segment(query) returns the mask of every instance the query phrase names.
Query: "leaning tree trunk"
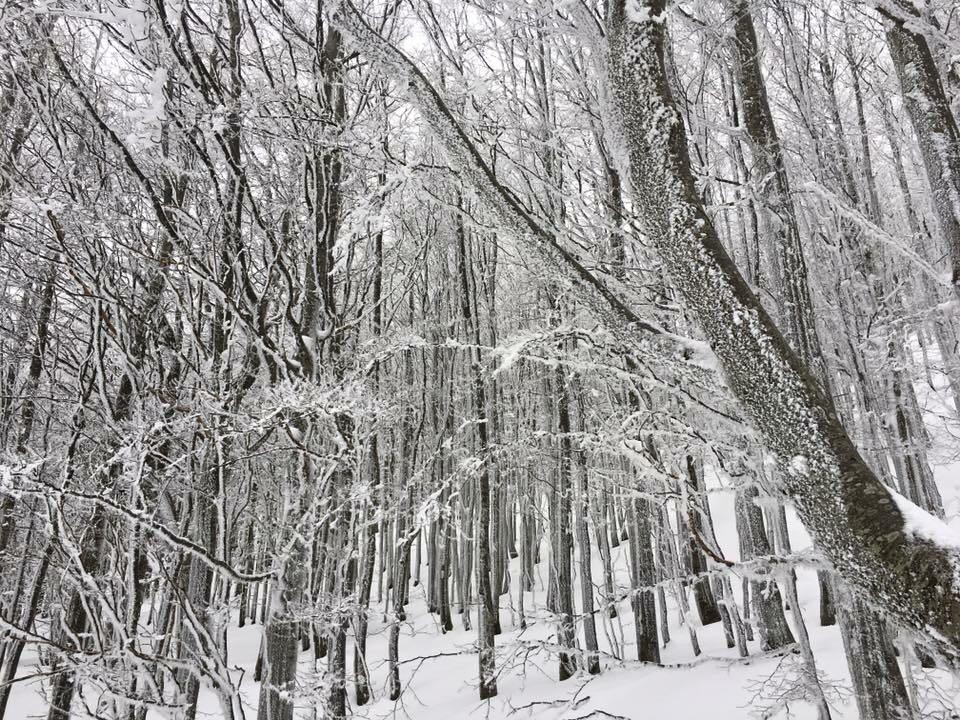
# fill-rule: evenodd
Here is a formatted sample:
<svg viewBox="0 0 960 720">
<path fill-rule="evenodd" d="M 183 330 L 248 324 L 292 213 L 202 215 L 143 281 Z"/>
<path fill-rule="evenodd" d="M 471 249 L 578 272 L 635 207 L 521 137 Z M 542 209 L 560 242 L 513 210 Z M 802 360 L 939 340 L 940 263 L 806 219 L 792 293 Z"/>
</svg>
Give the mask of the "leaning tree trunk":
<svg viewBox="0 0 960 720">
<path fill-rule="evenodd" d="M 845 579 L 898 621 L 930 636 L 939 648 L 956 661 L 960 647 L 960 586 L 944 569 L 952 567 L 959 553 L 909 531 L 902 500 L 897 500 L 862 460 L 843 428 L 830 401 L 808 367 L 800 361 L 743 280 L 727 254 L 701 204 L 690 167 L 683 125 L 673 103 L 664 70 L 664 0 L 646 0 L 642 5 L 648 17 L 638 22 L 627 19 L 624 2 L 613 3 L 609 16 L 610 72 L 631 165 L 631 177 L 641 222 L 687 304 L 697 318 L 723 368 L 731 390 L 751 416 L 765 444 L 778 461 L 783 489 L 793 497 L 799 514 L 817 544 Z M 905 511 L 931 525 L 936 520 L 912 507 Z"/>
<path fill-rule="evenodd" d="M 825 398 L 831 402 L 830 385 L 818 334 L 800 234 L 782 150 L 767 98 L 765 83 L 760 65 L 760 50 L 749 5 L 746 0 L 730 0 L 735 32 L 732 44 L 735 60 L 735 77 L 740 92 L 744 125 L 751 144 L 754 176 L 762 181 L 764 190 L 763 212 L 759 213 L 762 232 L 769 236 L 778 267 L 780 303 L 788 330 L 787 337 L 807 367 L 819 380 L 825 392 Z M 876 687 L 889 688 L 890 704 L 896 711 L 909 712 L 909 700 L 903 690 L 904 685 L 894 656 L 884 657 L 883 651 L 890 649 L 888 645 L 875 645 L 877 652 L 865 655 L 847 653 L 847 657 L 858 698 L 874 693 Z M 848 646 L 860 644 L 885 632 L 885 626 L 873 613 L 859 612 L 860 606 L 856 605 L 840 616 L 841 632 Z M 827 625 L 835 623 L 834 582 L 828 572 L 819 571 L 821 624 Z M 851 177 L 846 184 L 850 193 L 856 193 Z M 860 702 L 861 713 L 867 718 L 864 705 Z M 834 117 L 840 113 L 832 103 Z M 752 515 L 750 504 L 743 510 Z M 845 144 L 841 136 L 837 141 L 844 148 Z M 856 666 L 864 668 L 866 672 L 857 672 Z M 863 108 L 858 94 L 858 108 Z"/>
</svg>

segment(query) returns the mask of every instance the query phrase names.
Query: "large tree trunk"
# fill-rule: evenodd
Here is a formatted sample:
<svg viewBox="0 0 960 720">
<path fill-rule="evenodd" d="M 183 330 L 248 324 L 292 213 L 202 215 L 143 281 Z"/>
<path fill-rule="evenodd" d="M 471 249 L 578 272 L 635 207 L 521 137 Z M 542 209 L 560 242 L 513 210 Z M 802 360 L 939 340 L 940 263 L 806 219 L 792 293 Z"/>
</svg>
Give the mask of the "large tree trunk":
<svg viewBox="0 0 960 720">
<path fill-rule="evenodd" d="M 708 625 L 722 621 L 721 609 L 717 602 L 711 582 L 711 576 L 707 559 L 701 545 L 704 534 L 704 508 L 708 502 L 705 491 L 700 485 L 698 470 L 693 457 L 687 456 L 685 477 L 680 481 L 686 484 L 685 494 L 688 499 L 686 532 L 690 570 L 692 576 L 693 594 L 702 625 Z M 653 450 L 652 442 L 647 445 Z"/>
<path fill-rule="evenodd" d="M 765 580 L 751 579 L 750 584 L 753 608 L 756 613 L 762 651 L 775 650 L 794 643 L 795 640 L 784 615 L 782 599 L 779 587 L 774 578 Z M 771 556 L 772 551 L 764 525 L 762 509 L 756 504 L 759 494 L 757 488 L 751 485 L 739 490 L 736 497 L 736 508 L 738 532 L 745 551 L 741 559 L 748 560 L 757 556 Z"/>
<path fill-rule="evenodd" d="M 302 540 L 294 543 L 289 561 L 284 564 L 282 576 L 275 580 L 277 585 L 265 624 L 264 643 L 263 672 L 258 705 L 258 719 L 263 720 L 293 720 L 300 621 L 295 612 L 302 598 L 307 560 L 306 546 Z"/>
<path fill-rule="evenodd" d="M 633 609 L 638 661 L 660 663 L 660 654 L 654 585 L 656 581 L 655 560 L 652 542 L 652 503 L 644 498 L 632 498 L 628 501 L 629 539 L 632 573 L 631 605 Z"/>
<path fill-rule="evenodd" d="M 722 364 L 729 387 L 753 419 L 767 448 L 775 454 L 781 471 L 783 489 L 793 498 L 800 516 L 818 545 L 846 580 L 899 621 L 932 637 L 943 651 L 956 659 L 960 648 L 960 588 L 947 569 L 958 559 L 956 549 L 944 547 L 911 532 L 897 501 L 864 462 L 849 439 L 821 385 L 785 341 L 724 250 L 696 192 L 687 152 L 684 128 L 673 105 L 663 66 L 664 33 L 662 0 L 648 0 L 641 5 L 650 18 L 637 22 L 627 18 L 623 1 L 612 5 L 609 17 L 610 71 L 631 163 L 631 180 L 643 226 Z M 925 524 L 937 522 L 916 510 Z"/>
</svg>

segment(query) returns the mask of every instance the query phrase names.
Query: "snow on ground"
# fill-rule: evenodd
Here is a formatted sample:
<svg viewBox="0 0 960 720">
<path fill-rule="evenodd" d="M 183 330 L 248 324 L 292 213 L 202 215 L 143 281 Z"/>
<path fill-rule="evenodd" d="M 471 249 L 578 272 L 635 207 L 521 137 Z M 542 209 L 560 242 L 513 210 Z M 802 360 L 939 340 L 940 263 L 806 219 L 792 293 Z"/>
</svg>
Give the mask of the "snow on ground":
<svg viewBox="0 0 960 720">
<path fill-rule="evenodd" d="M 352 709 L 356 718 L 382 719 L 453 720 L 476 718 L 486 720 L 637 720 L 649 718 L 735 720 L 758 716 L 796 686 L 797 655 L 760 656 L 757 639 L 749 644 L 751 656 L 742 659 L 726 645 L 721 624 L 696 628 L 703 654 L 694 659 L 686 627 L 680 625 L 675 599 L 670 598 L 670 640 L 662 649 L 663 667 L 637 664 L 632 615 L 628 601 L 620 601 L 618 619 L 597 621 L 603 657 L 603 672 L 598 676 L 578 676 L 560 684 L 557 680 L 557 658 L 541 648 L 554 638 L 554 627 L 544 608 L 548 554 L 545 545 L 534 592 L 526 594 L 528 629 L 520 630 L 515 591 L 500 598 L 502 633 L 497 639 L 498 696 L 489 702 L 477 701 L 475 631 L 465 632 L 460 616 L 454 615 L 455 630 L 443 635 L 436 616 L 427 613 L 423 585 L 415 586 L 400 640 L 402 698 L 394 703 L 386 697 L 387 626 L 379 607 L 373 611 L 368 647 L 375 700 L 365 707 Z M 932 461 L 950 525 L 960 531 L 960 431 L 941 376 L 934 374 L 933 387 L 921 381 L 916 387 L 933 442 Z M 836 627 L 819 628 L 817 575 L 811 569 L 797 569 L 800 600 L 824 683 L 837 691 L 832 695 L 834 720 L 857 719 L 841 638 Z M 258 686 L 252 679 L 260 641 L 261 626 L 249 626 L 228 631 L 228 663 L 240 688 L 247 720 L 255 720 Z M 37 678 L 36 651 L 26 651 L 19 682 L 12 693 L 8 715 L 13 720 L 46 717 L 42 678 Z M 960 683 L 945 672 L 936 670 L 920 676 L 919 686 L 929 718 L 959 717 L 952 708 L 960 706 Z M 714 487 L 710 500 L 718 541 L 727 558 L 738 558 L 732 491 Z M 801 700 L 792 700 L 772 717 L 805 720 L 817 717 L 814 708 Z M 198 718 L 213 720 L 223 717 L 216 695 L 207 687 L 201 691 Z M 627 544 L 614 550 L 618 586 L 628 589 Z M 791 512 L 787 513 L 795 551 L 809 545 L 809 538 Z M 302 677 L 313 677 L 312 650 L 302 654 Z M 306 697 L 297 717 L 313 720 L 319 716 Z M 95 707 L 95 689 L 85 688 L 86 700 Z M 518 560 L 510 565 L 511 578 L 519 577 Z M 596 549 L 594 580 L 602 578 Z M 147 717 L 158 720 L 163 716 L 153 711 Z M 734 581 L 734 590 L 739 598 L 740 584 Z M 931 684 L 942 689 L 932 693 Z"/>
<path fill-rule="evenodd" d="M 661 652 L 664 668 L 636 663 L 633 621 L 627 600 L 619 603 L 620 617 L 598 629 L 602 648 L 610 649 L 608 634 L 616 637 L 626 661 L 606 655 L 602 674 L 557 682 L 557 659 L 538 649 L 541 641 L 553 639 L 553 625 L 546 616 L 528 618 L 528 629 L 520 631 L 515 607 L 507 596 L 501 597 L 501 619 L 505 632 L 497 638 L 499 696 L 488 703 L 477 701 L 475 631 L 464 631 L 460 617 L 454 615 L 455 631 L 442 635 L 436 617 L 427 613 L 423 585 L 416 586 L 400 640 L 401 678 L 405 688 L 401 701 L 393 702 L 386 697 L 387 626 L 379 616 L 373 618 L 369 646 L 376 701 L 362 708 L 355 708 L 355 717 L 377 719 L 455 720 L 460 718 L 562 720 L 669 718 L 676 720 L 740 720 L 757 715 L 772 704 L 778 692 L 788 692 L 791 678 L 795 679 L 798 657 L 760 657 L 757 641 L 750 643 L 751 656 L 741 660 L 734 649 L 727 649 L 720 623 L 697 629 L 703 655 L 694 659 L 686 628 L 680 626 L 675 610 L 670 617 L 671 639 Z M 834 707 L 836 720 L 857 718 L 838 630 L 817 627 L 818 603 L 816 575 L 811 569 L 798 569 L 800 596 L 820 671 L 829 684 L 838 686 L 843 696 Z M 228 663 L 241 688 L 248 720 L 256 718 L 257 684 L 252 681 L 262 627 L 248 625 L 228 631 Z M 18 683 L 11 698 L 10 717 L 15 720 L 47 716 L 40 679 Z M 201 694 L 198 717 L 211 720 L 223 717 L 216 695 L 206 687 Z M 792 702 L 775 718 L 815 719 L 815 709 L 802 702 Z M 723 523 L 718 523 L 719 541 L 730 557 L 735 557 L 736 535 Z M 713 506 L 715 518 L 732 517 L 732 497 L 719 493 Z M 527 607 L 543 607 L 545 576 L 538 578 L 538 587 L 524 599 Z M 626 585 L 626 542 L 617 549 L 620 585 Z M 960 698 L 960 688 L 938 671 L 937 677 L 951 696 Z M 31 652 L 23 661 L 24 676 L 36 672 L 36 654 Z M 302 654 L 303 676 L 311 675 L 312 651 Z M 312 706 L 306 702 L 297 717 L 313 719 Z M 88 701 L 94 706 L 96 698 L 87 687 Z M 771 683 L 764 691 L 759 686 L 767 680 Z M 151 711 L 150 720 L 164 717 Z M 511 566 L 514 578 L 519 568 Z"/>
</svg>

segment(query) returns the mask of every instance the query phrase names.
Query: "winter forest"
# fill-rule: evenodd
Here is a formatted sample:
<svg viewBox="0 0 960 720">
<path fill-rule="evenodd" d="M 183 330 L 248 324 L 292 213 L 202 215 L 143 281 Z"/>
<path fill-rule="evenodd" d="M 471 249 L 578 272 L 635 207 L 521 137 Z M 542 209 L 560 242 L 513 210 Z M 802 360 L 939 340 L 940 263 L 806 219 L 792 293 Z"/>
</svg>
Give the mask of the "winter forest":
<svg viewBox="0 0 960 720">
<path fill-rule="evenodd" d="M 536 720 L 945 719 L 960 715 L 960 3 L 947 0 L 0 0 L 0 720 Z"/>
</svg>

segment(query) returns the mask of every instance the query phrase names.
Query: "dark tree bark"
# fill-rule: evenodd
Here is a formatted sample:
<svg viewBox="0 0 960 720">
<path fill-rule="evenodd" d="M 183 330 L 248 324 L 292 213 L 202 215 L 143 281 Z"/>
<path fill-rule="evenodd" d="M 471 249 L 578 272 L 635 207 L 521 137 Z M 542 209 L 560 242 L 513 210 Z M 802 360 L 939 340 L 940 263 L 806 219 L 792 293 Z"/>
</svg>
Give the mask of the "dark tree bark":
<svg viewBox="0 0 960 720">
<path fill-rule="evenodd" d="M 694 598 L 702 625 L 707 625 L 722 621 L 720 606 L 717 602 L 708 573 L 707 559 L 701 545 L 704 534 L 704 523 L 700 506 L 707 501 L 700 482 L 699 475 L 694 459 L 689 455 L 686 460 L 686 475 L 684 481 L 687 485 L 687 494 L 689 504 L 687 542 L 690 561 L 690 573 L 696 578 L 692 581 Z"/>
<path fill-rule="evenodd" d="M 778 584 L 771 576 L 768 580 L 750 580 L 751 604 L 756 614 L 761 643 L 761 649 L 765 651 L 775 650 L 794 643 L 795 640 L 784 615 L 782 599 Z M 738 533 L 745 550 L 743 559 L 748 560 L 754 557 L 771 555 L 772 551 L 764 525 L 762 509 L 755 503 L 760 494 L 755 486 L 750 485 L 737 492 L 736 506 Z"/>
<path fill-rule="evenodd" d="M 491 497 L 490 442 L 487 418 L 487 394 L 481 366 L 479 324 L 471 303 L 472 292 L 467 270 L 467 237 L 462 215 L 458 212 L 455 219 L 458 265 L 462 316 L 473 344 L 470 354 L 470 369 L 473 405 L 477 418 L 478 450 L 482 459 L 478 480 L 477 525 L 477 585 L 479 596 L 479 694 L 481 701 L 497 695 L 497 687 L 495 669 L 495 636 L 499 631 L 499 615 L 491 584 Z M 457 206 L 462 206 L 462 199 L 458 196 Z"/>
<path fill-rule="evenodd" d="M 629 540 L 631 555 L 633 587 L 631 591 L 631 603 L 634 616 L 638 660 L 643 662 L 660 663 L 660 653 L 654 585 L 656 581 L 655 562 L 652 540 L 651 503 L 645 499 L 630 499 L 628 508 L 629 526 Z"/>
<path fill-rule="evenodd" d="M 576 637 L 574 621 L 572 563 L 573 537 L 570 528 L 572 504 L 573 443 L 571 438 L 570 397 L 565 370 L 559 362 L 554 371 L 553 381 L 557 410 L 560 452 L 556 486 L 553 493 L 553 510 L 551 522 L 554 526 L 552 556 L 556 612 L 559 618 L 558 627 L 558 642 L 560 646 L 559 669 L 559 679 L 563 681 L 573 676 L 577 670 L 576 653 Z"/>
<path fill-rule="evenodd" d="M 592 675 L 600 672 L 599 650 L 597 634 L 592 567 L 592 555 L 588 525 L 591 503 L 588 479 L 588 457 L 582 441 L 575 454 L 575 471 L 577 483 L 577 501 L 574 511 L 574 521 L 579 552 L 579 574 L 581 594 L 581 613 L 583 620 L 585 650 L 584 664 L 588 673 Z M 580 432 L 584 431 L 584 411 L 578 375 L 572 375 L 570 380 L 571 394 L 575 399 L 577 428 Z M 605 540 L 605 533 L 598 528 L 597 536 L 601 543 Z"/>
<path fill-rule="evenodd" d="M 960 293 L 960 131 L 946 95 L 940 75 L 926 38 L 916 28 L 916 24 L 922 21 L 916 8 L 903 0 L 890 0 L 877 6 L 887 22 L 886 36 L 887 46 L 900 82 L 904 102 L 919 143 L 924 167 L 933 196 L 933 206 L 944 242 L 950 254 L 952 278 L 955 292 Z"/>
</svg>

